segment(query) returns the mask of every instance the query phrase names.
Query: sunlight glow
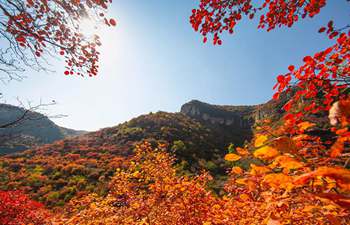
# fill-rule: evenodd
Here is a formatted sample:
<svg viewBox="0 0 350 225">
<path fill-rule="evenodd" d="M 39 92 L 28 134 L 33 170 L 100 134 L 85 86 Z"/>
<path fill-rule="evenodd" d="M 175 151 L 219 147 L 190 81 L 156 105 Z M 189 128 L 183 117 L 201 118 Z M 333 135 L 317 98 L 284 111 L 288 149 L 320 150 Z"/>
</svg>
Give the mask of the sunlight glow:
<svg viewBox="0 0 350 225">
<path fill-rule="evenodd" d="M 94 36 L 95 35 L 99 35 L 101 28 L 101 24 L 98 22 L 89 18 L 84 18 L 80 21 L 79 28 L 81 32 L 85 37 L 90 38 Z"/>
</svg>

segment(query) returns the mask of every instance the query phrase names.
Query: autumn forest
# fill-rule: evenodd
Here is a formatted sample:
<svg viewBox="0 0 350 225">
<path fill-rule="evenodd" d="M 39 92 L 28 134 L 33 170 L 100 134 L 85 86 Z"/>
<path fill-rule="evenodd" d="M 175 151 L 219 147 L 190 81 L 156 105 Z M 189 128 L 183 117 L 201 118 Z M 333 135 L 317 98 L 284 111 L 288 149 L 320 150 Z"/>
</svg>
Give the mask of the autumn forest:
<svg viewBox="0 0 350 225">
<path fill-rule="evenodd" d="M 26 105 L 21 103 L 17 107 L 8 105 L 0 93 L 0 225 L 62 225 L 66 224 L 89 225 L 119 224 L 168 225 L 209 225 L 244 224 L 251 225 L 318 224 L 341 225 L 350 224 L 350 25 L 328 18 L 326 23 L 314 30 L 317 35 L 331 45 L 300 58 L 300 62 L 289 62 L 283 73 L 276 72 L 269 102 L 262 104 L 239 106 L 209 104 L 194 100 L 183 105 L 180 112 L 170 113 L 161 111 L 138 116 L 128 121 L 92 132 L 69 129 L 54 124 L 41 108 L 51 107 L 55 102 Z M 74 77 L 91 80 L 101 76 L 102 65 L 100 48 L 105 45 L 98 33 L 86 34 L 82 23 L 88 19 L 110 30 L 120 29 L 118 15 L 110 16 L 109 11 L 115 2 L 111 0 L 0 0 L 0 80 L 10 85 L 14 82 L 26 82 L 25 75 L 28 68 L 50 73 L 48 59 L 57 58 L 64 72 L 53 75 L 67 78 Z M 183 18 L 205 48 L 223 48 L 230 39 L 234 39 L 244 24 L 253 23 L 263 35 L 280 30 L 286 33 L 295 26 L 316 19 L 332 0 L 193 0 L 195 8 L 188 8 L 189 18 Z M 350 1 L 338 0 L 346 3 L 350 7 Z M 299 48 L 297 42 L 293 48 Z"/>
</svg>

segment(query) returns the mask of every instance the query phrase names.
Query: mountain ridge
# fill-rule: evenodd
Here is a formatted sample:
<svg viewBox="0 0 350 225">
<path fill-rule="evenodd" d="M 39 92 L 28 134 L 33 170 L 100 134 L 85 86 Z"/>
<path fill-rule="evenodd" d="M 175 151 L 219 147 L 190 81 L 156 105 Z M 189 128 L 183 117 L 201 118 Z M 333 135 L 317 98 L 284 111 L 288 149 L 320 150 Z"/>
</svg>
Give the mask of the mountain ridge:
<svg viewBox="0 0 350 225">
<path fill-rule="evenodd" d="M 209 171 L 215 178 L 211 188 L 219 192 L 222 184 L 226 178 L 226 172 L 230 167 L 224 159 L 228 146 L 232 143 L 236 146 L 242 146 L 252 138 L 255 120 L 269 115 L 278 118 L 282 116 L 279 109 L 280 102 L 272 101 L 262 105 L 254 106 L 217 106 L 197 101 L 192 101 L 183 105 L 182 109 L 177 113 L 159 112 L 139 116 L 116 126 L 105 128 L 98 131 L 86 133 L 78 136 L 68 137 L 49 144 L 41 145 L 19 153 L 0 157 L 0 189 L 4 190 L 23 189 L 30 193 L 32 197 L 51 207 L 61 205 L 70 200 L 73 196 L 91 192 L 103 194 L 108 192 L 108 184 L 116 169 L 124 166 L 133 153 L 134 147 L 145 140 L 155 146 L 159 143 L 167 144 L 167 150 L 175 156 L 177 170 L 189 175 L 198 174 L 203 170 Z M 234 121 L 227 123 L 223 120 Z"/>
<path fill-rule="evenodd" d="M 28 110 L 21 107 L 5 104 L 0 104 L 0 125 L 4 126 L 0 130 L 0 154 L 13 153 L 11 152 L 22 151 L 39 145 L 51 143 L 69 136 L 75 136 L 86 132 L 84 131 L 79 131 L 58 126 L 47 116 L 37 112 Z M 4 125 L 8 124 L 8 126 Z"/>
</svg>

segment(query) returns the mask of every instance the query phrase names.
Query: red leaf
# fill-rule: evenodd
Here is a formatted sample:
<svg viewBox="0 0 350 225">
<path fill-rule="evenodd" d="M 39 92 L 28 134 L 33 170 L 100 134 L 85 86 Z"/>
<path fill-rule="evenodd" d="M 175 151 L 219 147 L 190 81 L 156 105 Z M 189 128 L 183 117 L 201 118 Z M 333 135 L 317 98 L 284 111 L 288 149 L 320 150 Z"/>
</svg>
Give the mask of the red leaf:
<svg viewBox="0 0 350 225">
<path fill-rule="evenodd" d="M 109 22 L 112 26 L 116 26 L 116 21 L 114 19 L 110 19 Z"/>
<path fill-rule="evenodd" d="M 325 27 L 321 27 L 318 32 L 321 33 L 322 33 L 327 29 Z"/>
</svg>

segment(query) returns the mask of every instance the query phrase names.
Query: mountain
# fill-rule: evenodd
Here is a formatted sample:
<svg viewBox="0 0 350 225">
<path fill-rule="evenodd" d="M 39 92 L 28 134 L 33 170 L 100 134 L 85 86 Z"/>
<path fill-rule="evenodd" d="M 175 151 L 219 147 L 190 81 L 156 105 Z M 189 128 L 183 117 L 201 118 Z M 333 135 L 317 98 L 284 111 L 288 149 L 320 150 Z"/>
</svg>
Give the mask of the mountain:
<svg viewBox="0 0 350 225">
<path fill-rule="evenodd" d="M 136 144 L 146 140 L 155 146 L 159 142 L 168 144 L 168 151 L 173 153 L 176 158 L 176 163 L 179 173 L 195 174 L 204 169 L 210 172 L 215 178 L 215 183 L 211 188 L 219 190 L 222 182 L 225 178 L 229 164 L 223 160 L 227 147 L 232 143 L 236 146 L 242 146 L 245 141 L 250 141 L 256 121 L 268 117 L 278 119 L 283 113 L 280 109 L 281 102 L 271 101 L 265 104 L 253 106 L 222 106 L 212 105 L 198 101 L 192 101 L 182 106 L 181 111 L 177 113 L 158 112 L 140 116 L 122 124 L 112 127 L 74 137 L 69 137 L 50 144 L 40 146 L 17 154 L 0 157 L 0 189 L 23 189 L 31 193 L 34 198 L 39 200 L 50 206 L 62 205 L 74 196 L 92 192 L 104 195 L 108 190 L 108 183 L 116 168 L 124 167 Z"/>
<path fill-rule="evenodd" d="M 223 139 L 220 141 L 225 143 L 230 142 L 237 144 L 242 144 L 242 141 L 251 139 L 254 125 L 259 121 L 268 118 L 277 122 L 281 117 L 283 113 L 282 107 L 286 102 L 285 98 L 281 98 L 279 101 L 271 100 L 266 103 L 257 105 L 247 106 L 243 106 L 213 105 L 198 101 L 199 100 L 193 100 L 185 104 L 181 108 L 181 112 L 213 130 L 218 134 L 218 138 Z"/>
<path fill-rule="evenodd" d="M 37 112 L 29 111 L 23 108 L 5 104 L 0 104 L 0 127 L 3 126 L 0 130 L 0 154 L 10 153 L 27 149 L 35 146 L 54 142 L 69 136 L 75 136 L 84 133 L 83 131 L 78 131 L 61 127 L 60 127 L 53 122 L 46 116 Z M 17 121 L 13 124 L 10 124 L 15 121 Z"/>
</svg>

